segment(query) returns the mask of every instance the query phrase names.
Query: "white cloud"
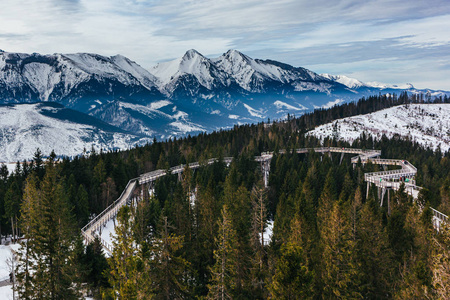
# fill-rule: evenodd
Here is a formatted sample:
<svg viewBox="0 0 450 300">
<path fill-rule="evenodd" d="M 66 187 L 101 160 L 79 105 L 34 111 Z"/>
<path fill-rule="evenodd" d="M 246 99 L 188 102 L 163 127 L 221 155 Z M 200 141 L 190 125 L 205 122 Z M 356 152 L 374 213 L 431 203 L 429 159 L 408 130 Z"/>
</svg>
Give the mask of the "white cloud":
<svg viewBox="0 0 450 300">
<path fill-rule="evenodd" d="M 374 68 L 369 65 L 373 59 L 397 69 L 397 80 L 404 82 L 415 75 L 406 71 L 405 66 L 421 63 L 424 73 L 440 73 L 442 79 L 449 74 L 445 68 L 439 68 L 440 62 L 448 60 L 450 17 L 450 6 L 446 0 L 411 1 L 389 0 L 366 1 L 350 0 L 331 1 L 327 0 L 230 0 L 226 1 L 206 0 L 187 1 L 173 0 L 25 0 L 21 1 L 3 1 L 0 13 L 0 46 L 5 51 L 50 53 L 59 52 L 93 52 L 105 55 L 123 54 L 147 68 L 158 62 L 181 56 L 187 50 L 193 48 L 206 55 L 217 55 L 233 47 L 250 55 L 279 60 L 298 66 L 318 67 L 312 70 L 331 73 L 345 71 L 361 74 L 364 80 Z M 387 81 L 388 76 L 382 73 L 380 68 L 375 68 L 380 78 L 371 77 L 368 81 Z M 441 81 L 443 88 L 450 89 L 450 82 Z M 328 65 L 334 69 L 328 70 L 319 69 Z M 401 77 L 402 67 L 405 72 Z M 425 79 L 418 79 L 425 84 Z M 420 55 L 427 55 L 426 59 Z"/>
</svg>

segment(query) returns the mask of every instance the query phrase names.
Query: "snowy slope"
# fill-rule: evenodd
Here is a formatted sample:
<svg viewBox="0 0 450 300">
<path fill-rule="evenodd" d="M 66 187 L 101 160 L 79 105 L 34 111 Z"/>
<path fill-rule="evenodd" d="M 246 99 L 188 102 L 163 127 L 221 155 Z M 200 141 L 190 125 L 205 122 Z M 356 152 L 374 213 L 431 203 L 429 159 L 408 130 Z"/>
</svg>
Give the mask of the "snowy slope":
<svg viewBox="0 0 450 300">
<path fill-rule="evenodd" d="M 103 123 L 91 117 L 67 109 L 59 105 L 39 103 L 41 104 L 27 104 L 4 106 L 0 106 L 0 161 L 11 162 L 32 158 L 38 147 L 44 155 L 48 155 L 53 149 L 57 155 L 65 155 L 70 156 L 82 154 L 85 148 L 89 151 L 93 146 L 98 152 L 101 148 L 110 150 L 115 149 L 128 149 L 137 143 L 142 144 L 150 142 L 150 138 L 142 138 L 131 134 L 107 124 Z"/>
<path fill-rule="evenodd" d="M 318 127 L 308 133 L 321 139 L 335 136 L 341 139 L 351 142 L 359 137 L 364 132 L 371 135 L 375 138 L 380 139 L 383 134 L 390 137 L 396 134 L 414 141 L 434 149 L 440 146 L 442 152 L 450 150 L 450 104 L 412 104 L 393 107 L 369 114 L 356 116 L 342 119 Z"/>
<path fill-rule="evenodd" d="M 92 104 L 93 98 L 103 98 L 126 97 L 135 99 L 150 98 L 165 98 L 157 89 L 156 78 L 137 64 L 122 56 L 105 57 L 100 55 L 86 53 L 42 55 L 36 53 L 30 54 L 0 52 L 0 98 L 3 103 L 18 103 L 42 101 L 54 101 L 84 111 Z"/>
<path fill-rule="evenodd" d="M 215 87 L 219 86 L 221 87 L 228 86 L 230 82 L 226 73 L 220 70 L 207 58 L 195 50 L 191 49 L 185 53 L 182 57 L 169 62 L 161 63 L 152 68 L 151 71 L 159 80 L 162 88 L 170 93 L 175 89 L 178 83 L 184 76 L 189 75 L 193 76 L 202 86 L 210 90 Z"/>
<path fill-rule="evenodd" d="M 357 100 L 364 96 L 382 93 L 422 93 L 430 98 L 447 94 L 442 91 L 416 90 L 411 85 L 397 86 L 374 83 L 366 83 L 343 76 L 320 75 L 306 69 L 271 60 L 264 60 L 252 58 L 235 50 L 230 50 L 216 58 L 208 58 L 194 50 L 189 50 L 181 57 L 172 61 L 161 63 L 149 70 L 145 70 L 135 62 L 121 55 L 109 57 L 88 53 L 42 55 L 35 53 L 31 54 L 0 52 L 0 104 L 12 103 L 57 102 L 67 107 L 90 115 L 115 127 L 140 135 L 162 139 L 230 127 L 236 124 L 253 123 L 271 119 L 285 118 L 289 114 L 296 116 L 316 108 L 326 108 L 338 104 Z"/>
<path fill-rule="evenodd" d="M 368 85 L 356 79 L 347 77 L 348 76 L 341 75 L 321 74 L 320 75 L 326 78 L 342 84 L 352 89 L 357 88 L 363 87 Z"/>
<path fill-rule="evenodd" d="M 265 92 L 267 81 L 277 82 L 283 84 L 288 84 L 298 80 L 307 81 L 312 81 L 319 78 L 320 76 L 308 70 L 301 68 L 294 68 L 290 66 L 273 61 L 253 59 L 235 50 L 230 50 L 218 58 L 212 60 L 218 68 L 231 75 L 242 88 L 251 92 Z"/>
<path fill-rule="evenodd" d="M 144 105 L 119 101 L 110 102 L 90 110 L 89 114 L 117 127 L 131 132 L 148 136 L 152 138 L 163 139 L 206 131 L 205 127 L 201 124 L 195 123 L 190 120 L 189 114 L 183 111 L 171 101 L 165 100 L 160 100 Z"/>
</svg>

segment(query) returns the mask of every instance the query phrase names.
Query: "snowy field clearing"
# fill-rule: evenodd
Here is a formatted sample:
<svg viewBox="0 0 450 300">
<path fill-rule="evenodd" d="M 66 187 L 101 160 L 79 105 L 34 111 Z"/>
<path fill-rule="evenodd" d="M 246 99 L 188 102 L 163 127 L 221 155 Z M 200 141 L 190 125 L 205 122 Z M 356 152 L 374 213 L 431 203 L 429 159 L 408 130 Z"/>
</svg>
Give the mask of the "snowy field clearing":
<svg viewBox="0 0 450 300">
<path fill-rule="evenodd" d="M 9 245 L 0 245 L 0 299 L 5 300 L 13 299 L 12 287 L 9 283 L 9 275 L 11 270 L 10 263 L 12 256 L 12 251 L 16 251 L 20 248 L 20 244 L 11 244 Z"/>
<path fill-rule="evenodd" d="M 367 114 L 340 119 L 331 123 L 319 126 L 308 133 L 321 139 L 335 136 L 339 139 L 351 142 L 358 138 L 364 132 L 379 140 L 384 133 L 387 137 L 391 137 L 396 134 L 436 150 L 439 145 L 443 152 L 450 150 L 450 104 L 412 104 L 398 106 Z"/>
</svg>

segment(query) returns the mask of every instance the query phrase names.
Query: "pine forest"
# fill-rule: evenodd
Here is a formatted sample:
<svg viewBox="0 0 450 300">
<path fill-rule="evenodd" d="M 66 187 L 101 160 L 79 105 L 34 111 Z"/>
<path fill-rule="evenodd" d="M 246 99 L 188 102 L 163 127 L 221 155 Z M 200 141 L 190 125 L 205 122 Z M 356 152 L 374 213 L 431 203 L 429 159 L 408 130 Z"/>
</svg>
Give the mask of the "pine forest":
<svg viewBox="0 0 450 300">
<path fill-rule="evenodd" d="M 432 206 L 445 214 L 450 214 L 450 154 L 433 150 L 397 136 L 375 140 L 363 133 L 352 144 L 329 137 L 322 142 L 304 134 L 316 126 L 344 117 L 367 113 L 394 106 L 425 101 L 404 93 L 398 96 L 376 96 L 328 109 L 320 109 L 299 117 L 291 116 L 284 120 L 275 120 L 177 139 L 158 141 L 126 151 L 96 152 L 70 159 L 37 150 L 32 162 L 18 162 L 12 175 L 3 164 L 0 170 L 0 228 L 2 240 L 7 237 L 20 244 L 14 274 L 14 289 L 17 299 L 79 299 L 87 296 L 96 299 L 450 299 L 450 228 L 444 225 L 437 232 L 432 224 Z M 323 155 L 315 152 L 296 154 L 295 149 L 322 146 L 381 150 L 381 158 L 406 159 L 418 169 L 416 183 L 423 187 L 416 201 L 402 189 L 391 193 L 389 208 L 386 202 L 381 206 L 376 188 L 368 188 L 363 174 L 380 170 L 380 166 L 369 163 L 352 165 L 349 153 L 341 159 L 340 154 Z M 107 254 L 98 238 L 86 245 L 81 235 L 81 228 L 118 198 L 131 179 L 149 171 L 163 169 L 198 161 L 201 167 L 193 170 L 186 166 L 181 176 L 173 174 L 157 179 L 150 193 L 148 186 L 139 186 L 132 197 L 139 200 L 122 207 L 114 219 L 115 227 L 111 253 Z M 266 151 L 274 151 L 267 188 L 259 164 L 253 158 Z M 447 98 L 432 100 L 439 103 L 450 102 Z M 206 163 L 209 158 L 218 158 L 212 165 Z M 229 165 L 224 157 L 234 157 Z"/>
</svg>

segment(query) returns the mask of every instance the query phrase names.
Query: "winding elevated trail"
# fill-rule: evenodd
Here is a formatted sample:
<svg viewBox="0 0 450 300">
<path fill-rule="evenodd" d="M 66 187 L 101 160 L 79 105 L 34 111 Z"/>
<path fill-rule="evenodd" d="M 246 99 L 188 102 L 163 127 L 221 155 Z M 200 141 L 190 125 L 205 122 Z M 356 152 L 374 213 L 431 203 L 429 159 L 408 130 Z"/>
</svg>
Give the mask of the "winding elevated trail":
<svg viewBox="0 0 450 300">
<path fill-rule="evenodd" d="M 313 152 L 331 155 L 331 153 L 341 153 L 340 163 L 342 161 L 344 154 L 357 154 L 350 160 L 354 165 L 360 161 L 362 164 L 369 163 L 385 166 L 399 166 L 399 169 L 368 173 L 365 174 L 365 180 L 368 185 L 367 190 L 369 190 L 370 184 L 374 184 L 378 188 L 380 201 L 382 206 L 385 192 L 391 190 L 398 190 L 403 182 L 404 183 L 406 192 L 415 199 L 417 199 L 421 187 L 415 185 L 414 178 L 417 172 L 416 168 L 406 160 L 390 159 L 382 159 L 378 158 L 381 154 L 381 150 L 367 150 L 351 148 L 327 147 L 322 147 L 318 148 L 306 148 L 296 149 L 295 152 L 299 154 Z M 181 175 L 187 165 L 179 165 L 166 170 L 161 169 L 142 174 L 137 178 L 131 179 L 119 198 L 101 213 L 82 228 L 82 235 L 87 243 L 92 242 L 97 235 L 96 231 L 101 229 L 107 222 L 116 216 L 119 209 L 123 206 L 129 204 L 137 185 L 152 184 L 158 179 L 168 174 L 176 174 Z M 260 162 L 266 188 L 269 183 L 270 163 L 275 153 L 273 152 L 264 152 L 259 156 L 255 156 L 255 161 Z M 449 217 L 432 208 L 433 212 L 433 223 L 438 230 L 442 222 L 446 222 Z M 204 165 L 210 165 L 217 161 L 217 158 L 211 158 L 202 164 L 198 162 L 190 163 L 189 168 L 194 170 L 199 168 Z M 101 238 L 101 242 L 106 252 L 110 255 L 112 254 L 112 245 Z M 233 161 L 232 157 L 225 157 L 222 161 L 228 165 Z M 280 150 L 277 154 L 285 154 L 287 150 Z"/>
</svg>

